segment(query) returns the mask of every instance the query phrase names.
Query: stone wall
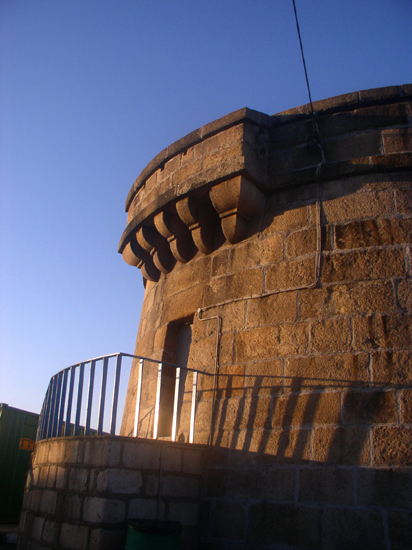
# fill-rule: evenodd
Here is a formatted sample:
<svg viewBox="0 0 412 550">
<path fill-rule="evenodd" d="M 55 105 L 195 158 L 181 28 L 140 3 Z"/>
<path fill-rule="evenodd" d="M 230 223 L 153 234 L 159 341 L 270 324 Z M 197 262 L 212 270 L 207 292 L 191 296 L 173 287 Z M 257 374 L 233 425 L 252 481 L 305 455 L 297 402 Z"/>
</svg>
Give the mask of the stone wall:
<svg viewBox="0 0 412 550">
<path fill-rule="evenodd" d="M 189 366 L 212 373 L 218 364 L 218 388 L 214 404 L 211 379 L 201 378 L 198 398 L 195 442 L 206 443 L 214 408 L 214 451 L 208 465 L 202 513 L 202 538 L 205 548 L 279 547 L 296 548 L 406 548 L 412 536 L 412 370 L 411 297 L 412 173 L 411 86 L 394 87 L 358 92 L 315 103 L 319 140 L 313 132 L 313 123 L 307 105 L 272 117 L 244 109 L 193 132 L 158 155 L 138 177 L 127 198 L 128 224 L 119 247 L 126 261 L 142 270 L 146 289 L 135 354 L 173 361 L 176 355 L 176 330 L 184 323 L 193 323 Z M 137 373 L 132 370 L 122 428 L 124 435 L 132 433 Z M 187 441 L 189 393 L 182 406 L 179 439 Z M 154 404 L 154 379 L 147 375 L 146 413 Z M 150 437 L 149 423 L 143 432 Z"/>
<path fill-rule="evenodd" d="M 37 443 L 27 481 L 19 528 L 19 549 L 101 550 L 124 550 L 128 518 L 156 519 L 159 476 L 159 461 L 161 449 L 165 442 L 112 436 L 58 438 Z M 196 544 L 200 492 L 201 486 L 202 460 L 201 451 L 189 446 L 164 448 L 162 463 L 162 492 L 160 504 L 160 519 L 180 521 L 183 526 L 182 548 L 194 548 Z"/>
</svg>

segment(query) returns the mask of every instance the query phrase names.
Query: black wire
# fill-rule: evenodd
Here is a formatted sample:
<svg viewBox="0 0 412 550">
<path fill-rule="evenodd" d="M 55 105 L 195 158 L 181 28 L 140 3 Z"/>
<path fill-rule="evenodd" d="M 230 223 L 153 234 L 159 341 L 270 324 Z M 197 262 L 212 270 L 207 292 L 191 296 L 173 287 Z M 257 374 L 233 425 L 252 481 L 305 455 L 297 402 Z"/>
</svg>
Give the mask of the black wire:
<svg viewBox="0 0 412 550">
<path fill-rule="evenodd" d="M 306 81 L 308 92 L 310 103 L 312 114 L 313 115 L 314 115 L 314 111 L 313 106 L 310 89 L 305 59 L 302 42 L 301 36 L 298 19 L 296 7 L 295 2 L 295 0 L 292 0 L 293 4 L 294 12 L 295 16 L 296 24 L 299 40 L 301 52 L 304 69 Z"/>
</svg>

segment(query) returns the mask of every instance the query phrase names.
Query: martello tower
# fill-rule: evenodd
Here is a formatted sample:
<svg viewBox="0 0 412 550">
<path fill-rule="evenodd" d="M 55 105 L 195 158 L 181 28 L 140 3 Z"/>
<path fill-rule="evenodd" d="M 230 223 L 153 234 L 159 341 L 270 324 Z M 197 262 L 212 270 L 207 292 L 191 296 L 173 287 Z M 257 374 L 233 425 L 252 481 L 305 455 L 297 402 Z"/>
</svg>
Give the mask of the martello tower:
<svg viewBox="0 0 412 550">
<path fill-rule="evenodd" d="M 210 378 L 199 380 L 195 443 L 207 443 L 213 410 L 213 445 L 230 451 L 225 463 L 209 466 L 206 500 L 209 505 L 207 535 L 220 540 L 311 547 L 343 548 L 342 544 L 355 544 L 363 530 L 361 547 L 383 548 L 393 536 L 392 548 L 400 547 L 395 534 L 397 524 L 409 521 L 411 476 L 412 452 L 411 273 L 412 197 L 411 184 L 411 86 L 357 92 L 314 103 L 318 137 L 307 105 L 271 117 L 245 108 L 203 127 L 163 150 L 143 171 L 131 189 L 126 204 L 128 223 L 119 246 L 126 262 L 141 269 L 146 289 L 135 353 L 216 373 L 216 393 Z M 170 436 L 174 374 L 163 374 L 159 435 Z M 123 425 L 125 436 L 132 432 L 137 381 L 136 368 L 131 375 Z M 140 433 L 151 436 L 153 395 L 148 390 Z M 183 399 L 177 438 L 187 442 L 189 400 Z M 348 525 L 355 524 L 357 536 Z M 335 532 L 336 546 L 330 545 Z"/>
</svg>

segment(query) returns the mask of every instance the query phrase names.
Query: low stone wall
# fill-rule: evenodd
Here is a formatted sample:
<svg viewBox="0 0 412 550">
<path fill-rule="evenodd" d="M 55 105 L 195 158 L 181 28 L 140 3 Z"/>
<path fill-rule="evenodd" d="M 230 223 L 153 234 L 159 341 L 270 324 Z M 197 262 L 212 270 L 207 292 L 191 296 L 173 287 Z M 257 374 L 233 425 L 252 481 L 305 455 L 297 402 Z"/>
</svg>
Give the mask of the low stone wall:
<svg viewBox="0 0 412 550">
<path fill-rule="evenodd" d="M 27 481 L 19 528 L 18 550 L 28 549 L 107 550 L 123 550 L 127 532 L 127 520 L 133 518 L 156 519 L 160 452 L 166 442 L 113 436 L 81 437 L 58 438 L 37 443 Z M 201 486 L 200 477 L 202 470 L 202 451 L 183 446 L 175 446 L 163 450 L 162 495 L 160 505 L 160 519 L 179 521 L 183 525 L 182 548 L 192 548 L 195 544 Z"/>
<path fill-rule="evenodd" d="M 345 441 L 343 437 L 338 450 L 347 457 L 344 465 L 338 465 L 333 457 L 326 463 L 311 462 L 302 460 L 300 465 L 293 459 L 287 460 L 257 452 L 230 451 L 214 448 L 209 455 L 202 502 L 201 545 L 202 550 L 278 549 L 377 550 L 404 550 L 411 547 L 412 533 L 412 468 L 397 466 L 395 456 L 392 467 L 359 467 L 350 458 L 350 449 L 356 442 Z"/>
</svg>

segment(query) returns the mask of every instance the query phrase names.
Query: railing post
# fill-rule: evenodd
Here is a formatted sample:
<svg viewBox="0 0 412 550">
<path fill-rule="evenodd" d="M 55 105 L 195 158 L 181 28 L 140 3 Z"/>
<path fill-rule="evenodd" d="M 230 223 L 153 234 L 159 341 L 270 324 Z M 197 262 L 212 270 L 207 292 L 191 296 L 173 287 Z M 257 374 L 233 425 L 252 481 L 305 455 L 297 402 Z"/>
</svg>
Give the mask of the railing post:
<svg viewBox="0 0 412 550">
<path fill-rule="evenodd" d="M 176 441 L 177 422 L 178 418 L 179 393 L 180 383 L 180 378 L 181 370 L 180 368 L 176 368 L 175 390 L 174 395 L 173 417 L 172 424 L 172 430 L 171 441 Z"/>
<path fill-rule="evenodd" d="M 51 399 L 48 417 L 47 431 L 47 435 L 46 437 L 47 439 L 51 437 L 52 437 L 52 433 L 54 417 L 56 395 L 57 389 L 57 384 L 56 375 L 52 377 L 52 386 Z"/>
<path fill-rule="evenodd" d="M 154 418 L 153 435 L 153 439 L 157 439 L 158 429 L 159 418 L 160 404 L 161 385 L 162 377 L 162 363 L 158 363 L 158 368 L 157 387 L 156 394 L 155 411 Z"/>
<path fill-rule="evenodd" d="M 81 363 L 79 367 L 79 375 L 78 388 L 76 408 L 76 412 L 74 430 L 74 434 L 75 436 L 79 435 L 80 418 L 81 410 L 82 399 L 83 387 L 84 369 L 85 363 Z"/>
<path fill-rule="evenodd" d="M 138 378 L 136 398 L 135 417 L 133 436 L 137 438 L 138 432 L 138 427 L 140 412 L 140 408 L 142 388 L 143 368 L 143 359 L 139 359 L 139 363 Z"/>
<path fill-rule="evenodd" d="M 115 376 L 114 382 L 112 403 L 111 420 L 110 434 L 115 436 L 116 426 L 117 412 L 118 402 L 118 398 L 120 381 L 122 358 L 122 354 L 118 354 L 116 361 Z"/>
<path fill-rule="evenodd" d="M 92 406 L 94 383 L 95 370 L 96 360 L 91 361 L 89 377 L 88 398 L 86 412 L 85 435 L 90 435 L 90 427 Z"/>
<path fill-rule="evenodd" d="M 101 435 L 103 432 L 104 409 L 105 405 L 106 385 L 107 381 L 108 357 L 104 357 L 103 360 L 102 376 L 101 383 L 100 397 L 99 406 L 98 420 L 98 424 L 97 435 Z"/>
<path fill-rule="evenodd" d="M 70 433 L 70 429 L 71 413 L 73 397 L 75 377 L 75 372 L 76 366 L 72 366 L 71 368 L 70 366 L 70 378 L 69 393 L 68 397 L 66 417 L 65 424 L 65 428 L 64 435 L 69 437 Z"/>
<path fill-rule="evenodd" d="M 58 437 L 62 437 L 62 429 L 64 416 L 65 398 L 66 400 L 67 383 L 68 373 L 67 369 L 65 369 L 62 374 L 63 374 L 63 386 L 61 394 L 61 399 L 59 412 L 59 416 L 57 429 L 57 433 Z"/>
<path fill-rule="evenodd" d="M 189 434 L 189 443 L 193 443 L 194 441 L 194 427 L 195 423 L 196 403 L 197 383 L 198 377 L 198 373 L 196 370 L 193 374 L 192 400 L 191 407 L 190 431 Z"/>
</svg>

